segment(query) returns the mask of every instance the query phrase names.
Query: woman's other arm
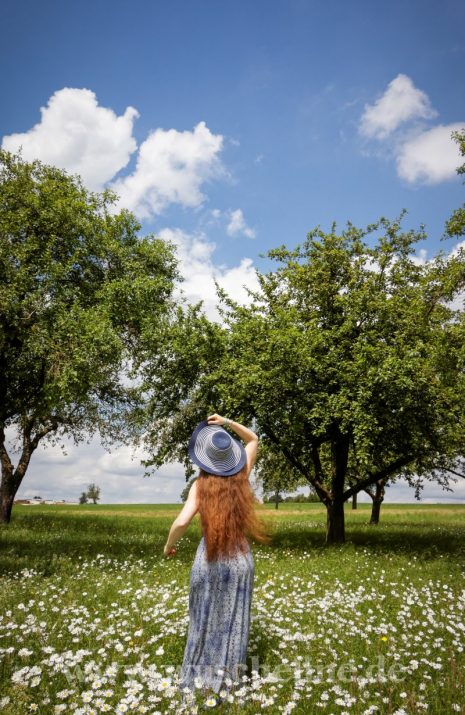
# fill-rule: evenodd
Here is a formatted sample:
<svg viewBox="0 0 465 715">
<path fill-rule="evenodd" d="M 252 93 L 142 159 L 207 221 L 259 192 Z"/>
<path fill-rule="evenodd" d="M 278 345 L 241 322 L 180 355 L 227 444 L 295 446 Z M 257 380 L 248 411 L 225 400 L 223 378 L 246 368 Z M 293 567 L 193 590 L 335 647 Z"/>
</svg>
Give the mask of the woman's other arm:
<svg viewBox="0 0 465 715">
<path fill-rule="evenodd" d="M 164 554 L 167 555 L 173 550 L 175 544 L 184 534 L 193 518 L 198 511 L 197 492 L 197 480 L 195 480 L 191 486 L 186 502 L 183 508 L 172 524 L 164 549 Z"/>
</svg>

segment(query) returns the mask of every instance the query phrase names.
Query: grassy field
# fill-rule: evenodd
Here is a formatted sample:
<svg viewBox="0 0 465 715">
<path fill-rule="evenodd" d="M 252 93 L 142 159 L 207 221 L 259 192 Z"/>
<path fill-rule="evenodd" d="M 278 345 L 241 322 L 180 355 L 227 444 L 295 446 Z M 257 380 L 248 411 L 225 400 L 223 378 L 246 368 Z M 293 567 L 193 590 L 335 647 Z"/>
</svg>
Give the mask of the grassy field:
<svg viewBox="0 0 465 715">
<path fill-rule="evenodd" d="M 382 505 L 380 525 L 368 526 L 370 505 L 346 506 L 346 544 L 328 547 L 324 543 L 326 511 L 318 504 L 284 504 L 277 511 L 271 504 L 259 507 L 273 534 L 273 543 L 266 547 L 251 545 L 256 565 L 249 650 L 249 671 L 214 712 L 347 715 L 432 713 L 442 715 L 465 712 L 465 505 Z M 196 712 L 196 707 L 180 707 L 175 680 L 183 655 L 188 623 L 188 594 L 190 570 L 200 536 L 198 516 L 179 543 L 176 557 L 165 560 L 162 550 L 171 523 L 181 505 L 142 505 L 15 506 L 11 525 L 1 527 L 0 630 L 1 685 L 0 712 L 7 715 L 72 713 L 76 714 Z M 211 699 L 198 703 L 198 712 L 210 709 Z"/>
</svg>

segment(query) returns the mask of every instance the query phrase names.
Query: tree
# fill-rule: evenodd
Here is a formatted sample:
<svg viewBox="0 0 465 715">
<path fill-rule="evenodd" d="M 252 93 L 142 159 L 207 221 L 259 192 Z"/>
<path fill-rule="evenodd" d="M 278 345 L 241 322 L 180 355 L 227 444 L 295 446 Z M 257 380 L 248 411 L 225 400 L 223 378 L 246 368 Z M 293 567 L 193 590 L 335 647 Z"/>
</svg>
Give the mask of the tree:
<svg viewBox="0 0 465 715">
<path fill-rule="evenodd" d="M 459 237 L 465 235 L 465 204 L 454 211 L 450 219 L 446 222 L 445 233 L 445 237 Z M 462 130 L 452 132 L 451 136 L 459 144 L 459 150 L 462 156 L 465 157 L 465 128 Z M 457 174 L 465 174 L 465 162 L 457 168 Z"/>
<path fill-rule="evenodd" d="M 354 494 L 399 473 L 412 482 L 420 475 L 427 475 L 430 459 L 442 453 L 450 459 L 461 442 L 464 424 L 463 315 L 444 304 L 452 300 L 465 285 L 465 257 L 462 249 L 449 258 L 442 253 L 423 265 L 412 258 L 414 243 L 425 237 L 424 232 L 401 232 L 403 212 L 395 223 L 383 218 L 366 229 L 358 229 L 351 224 L 338 236 L 335 223 L 329 235 L 317 228 L 308 234 L 306 242 L 292 251 L 283 246 L 267 253 L 282 264 L 276 271 L 258 276 L 261 290 L 252 294 L 256 301 L 249 307 L 240 306 L 220 290 L 228 309 L 229 341 L 228 374 L 221 363 L 212 377 L 224 401 L 246 418 L 255 418 L 266 444 L 274 446 L 312 485 L 327 508 L 327 543 L 345 541 L 343 503 Z M 381 234 L 372 248 L 365 238 L 380 228 Z"/>
<path fill-rule="evenodd" d="M 385 487 L 391 475 L 386 475 L 385 477 L 379 480 L 373 485 L 367 486 L 364 490 L 370 497 L 372 500 L 372 509 L 370 519 L 370 524 L 378 524 L 379 521 L 381 505 L 384 500 L 385 492 Z"/>
<path fill-rule="evenodd" d="M 145 358 L 145 346 L 150 345 L 151 355 L 156 355 L 151 336 L 180 309 L 172 299 L 174 282 L 178 275 L 174 246 L 153 236 L 137 237 L 140 225 L 126 209 L 114 215 L 110 209 L 118 196 L 107 189 L 101 194 L 86 191 L 79 177 L 36 161 L 28 164 L 19 156 L 0 149 L 0 421 L 0 455 L 2 474 L 0 493 L 0 519 L 9 523 L 14 497 L 25 475 L 34 451 L 42 440 L 56 444 L 66 434 L 77 443 L 98 430 L 104 443 L 136 439 L 140 430 L 141 392 L 137 380 L 137 368 Z M 13 450 L 20 451 L 16 467 L 5 438 L 8 427 L 17 433 Z"/>
<path fill-rule="evenodd" d="M 87 491 L 87 495 L 88 499 L 92 500 L 92 501 L 95 505 L 100 498 L 100 487 L 98 487 L 95 483 L 91 483 L 93 484 L 90 484 Z"/>
<path fill-rule="evenodd" d="M 153 456 L 147 464 L 155 464 L 172 453 L 189 465 L 186 445 L 192 427 L 212 409 L 248 424 L 254 419 L 262 446 L 283 456 L 312 486 L 327 509 L 326 542 L 344 542 L 344 502 L 355 494 L 387 478 L 404 477 L 419 493 L 422 477 L 447 485 L 447 474 L 431 474 L 431 463 L 440 456 L 443 463 L 451 463 L 461 448 L 464 425 L 465 383 L 465 322 L 463 313 L 449 304 L 465 286 L 465 258 L 463 248 L 448 257 L 441 252 L 433 259 L 422 264 L 413 256 L 415 243 L 425 238 L 424 231 L 401 231 L 404 210 L 395 222 L 384 218 L 362 230 L 349 223 L 345 231 L 325 233 L 318 227 L 309 233 L 305 242 L 290 251 L 284 245 L 267 253 L 282 265 L 266 274 L 257 273 L 261 290 L 249 293 L 254 300 L 250 306 L 240 306 L 217 285 L 217 292 L 223 302 L 224 328 L 215 329 L 208 361 L 204 335 L 171 363 L 171 375 L 163 375 L 167 384 L 182 384 L 186 356 L 195 354 L 195 367 L 190 362 L 189 388 L 172 396 L 173 420 L 154 420 L 151 431 Z M 374 246 L 367 241 L 375 234 Z"/>
<path fill-rule="evenodd" d="M 84 504 L 88 503 L 88 496 L 86 492 L 82 492 L 79 499 L 79 504 Z"/>
</svg>

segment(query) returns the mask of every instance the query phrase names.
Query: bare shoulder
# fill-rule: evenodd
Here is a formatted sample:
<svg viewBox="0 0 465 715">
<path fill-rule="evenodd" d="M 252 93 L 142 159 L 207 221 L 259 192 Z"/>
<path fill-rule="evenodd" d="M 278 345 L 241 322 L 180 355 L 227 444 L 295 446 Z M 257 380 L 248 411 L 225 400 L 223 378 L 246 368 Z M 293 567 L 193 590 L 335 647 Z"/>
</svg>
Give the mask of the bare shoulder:
<svg viewBox="0 0 465 715">
<path fill-rule="evenodd" d="M 257 454 L 258 446 L 258 439 L 253 439 L 245 445 L 245 449 L 247 457 L 247 471 L 249 475 L 255 463 Z"/>
</svg>

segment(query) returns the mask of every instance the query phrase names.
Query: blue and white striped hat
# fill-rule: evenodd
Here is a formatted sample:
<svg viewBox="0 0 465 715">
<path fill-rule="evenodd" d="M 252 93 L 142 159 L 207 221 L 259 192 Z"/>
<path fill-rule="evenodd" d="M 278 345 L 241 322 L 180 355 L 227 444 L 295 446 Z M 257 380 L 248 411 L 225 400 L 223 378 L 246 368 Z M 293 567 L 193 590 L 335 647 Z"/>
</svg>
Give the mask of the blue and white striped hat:
<svg viewBox="0 0 465 715">
<path fill-rule="evenodd" d="M 223 427 L 213 424 L 208 424 L 208 420 L 204 420 L 197 425 L 189 440 L 188 451 L 190 459 L 207 473 L 219 476 L 232 476 L 241 470 L 245 464 L 247 457 L 244 447 L 241 442 L 231 437 Z"/>
</svg>

